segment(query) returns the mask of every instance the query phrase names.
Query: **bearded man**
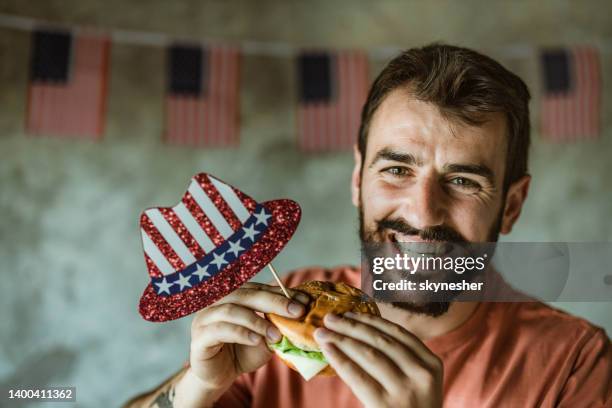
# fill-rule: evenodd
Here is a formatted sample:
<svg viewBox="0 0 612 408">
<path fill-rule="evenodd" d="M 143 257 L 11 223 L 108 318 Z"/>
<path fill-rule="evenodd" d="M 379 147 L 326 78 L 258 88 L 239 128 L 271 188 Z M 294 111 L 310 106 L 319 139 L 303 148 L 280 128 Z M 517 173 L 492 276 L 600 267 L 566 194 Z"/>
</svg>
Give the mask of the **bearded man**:
<svg viewBox="0 0 612 408">
<path fill-rule="evenodd" d="M 192 323 L 190 364 L 155 390 L 131 402 L 129 406 L 188 407 L 375 407 L 602 407 L 611 405 L 612 348 L 603 329 L 537 301 L 526 302 L 430 301 L 423 299 L 378 304 L 382 317 L 355 314 L 327 315 L 315 338 L 338 377 L 318 377 L 306 382 L 272 355 L 265 343 L 280 341 L 280 332 L 256 312 L 298 317 L 304 313 L 303 295 L 296 294 L 291 302 L 276 287 L 248 283 L 220 301 L 196 314 Z M 353 204 L 359 209 L 361 243 L 410 242 L 430 244 L 496 242 L 499 234 L 509 234 L 519 217 L 529 189 L 528 152 L 530 141 L 529 92 L 523 81 L 491 58 L 466 48 L 435 44 L 405 51 L 390 62 L 375 80 L 363 110 L 351 184 Z M 356 287 L 360 286 L 360 269 L 353 266 L 330 269 L 308 268 L 291 273 L 285 280 L 290 287 L 307 280 L 344 281 Z"/>
</svg>

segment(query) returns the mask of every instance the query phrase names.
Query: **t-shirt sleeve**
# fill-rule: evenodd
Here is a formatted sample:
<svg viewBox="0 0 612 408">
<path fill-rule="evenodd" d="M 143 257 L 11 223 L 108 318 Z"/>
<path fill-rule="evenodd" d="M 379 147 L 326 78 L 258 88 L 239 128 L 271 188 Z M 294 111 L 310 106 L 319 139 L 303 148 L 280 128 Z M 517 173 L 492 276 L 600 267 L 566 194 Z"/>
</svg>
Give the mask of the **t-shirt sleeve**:
<svg viewBox="0 0 612 408">
<path fill-rule="evenodd" d="M 576 407 L 580 406 L 597 407 L 612 407 L 612 347 L 609 339 L 603 330 L 597 329 L 585 342 L 578 354 L 572 371 L 562 391 L 557 406 L 562 407 Z"/>
<path fill-rule="evenodd" d="M 248 374 L 242 374 L 232 385 L 217 401 L 213 406 L 216 408 L 247 408 L 251 406 L 252 398 L 252 380 Z"/>
</svg>

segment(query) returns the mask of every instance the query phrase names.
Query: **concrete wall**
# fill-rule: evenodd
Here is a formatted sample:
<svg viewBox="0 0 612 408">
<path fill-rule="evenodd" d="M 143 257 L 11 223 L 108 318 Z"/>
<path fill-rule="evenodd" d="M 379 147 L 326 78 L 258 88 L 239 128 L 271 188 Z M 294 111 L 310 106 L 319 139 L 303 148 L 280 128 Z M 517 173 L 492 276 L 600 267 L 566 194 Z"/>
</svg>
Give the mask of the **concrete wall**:
<svg viewBox="0 0 612 408">
<path fill-rule="evenodd" d="M 350 203 L 348 185 L 352 162 L 351 154 L 301 155 L 295 147 L 293 100 L 295 96 L 293 65 L 290 59 L 259 56 L 246 56 L 242 70 L 242 142 L 238 149 L 209 151 L 165 146 L 160 142 L 163 82 L 163 53 L 162 49 L 115 44 L 112 48 L 107 132 L 101 144 L 26 137 L 23 130 L 29 34 L 0 28 L 0 320 L 0 386 L 20 384 L 76 385 L 80 407 L 116 406 L 136 392 L 155 385 L 187 359 L 189 340 L 189 319 L 160 325 L 142 321 L 137 312 L 138 299 L 148 280 L 142 257 L 137 224 L 140 210 L 153 205 L 171 205 L 181 195 L 191 174 L 209 170 L 261 200 L 290 196 L 302 204 L 304 218 L 296 237 L 274 263 L 282 271 L 305 265 L 333 265 L 358 262 L 356 214 Z M 302 46 L 371 47 L 393 44 L 409 47 L 437 40 L 469 46 L 492 54 L 527 80 L 537 101 L 539 83 L 535 58 L 511 59 L 506 47 L 514 44 L 549 45 L 589 42 L 611 45 L 612 33 L 610 2 L 530 1 L 507 2 L 469 1 L 406 2 L 394 1 L 181 1 L 3 0 L 0 11 L 72 24 L 158 31 L 179 36 L 243 40 L 283 41 Z M 609 119 L 612 108 L 612 60 L 609 53 L 601 57 L 604 78 L 603 135 L 596 141 L 561 146 L 542 142 L 536 131 L 530 165 L 534 177 L 529 200 L 511 240 L 612 241 L 612 124 Z M 611 303 L 568 303 L 559 305 L 612 330 Z M 385 61 L 372 61 L 374 74 Z"/>
</svg>

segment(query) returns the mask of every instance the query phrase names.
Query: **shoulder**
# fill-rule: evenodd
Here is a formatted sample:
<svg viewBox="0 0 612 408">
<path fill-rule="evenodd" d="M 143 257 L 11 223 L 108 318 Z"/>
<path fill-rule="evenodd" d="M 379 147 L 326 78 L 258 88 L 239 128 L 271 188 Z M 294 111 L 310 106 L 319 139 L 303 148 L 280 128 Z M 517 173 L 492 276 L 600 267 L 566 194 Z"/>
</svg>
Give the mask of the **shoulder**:
<svg viewBox="0 0 612 408">
<path fill-rule="evenodd" d="M 582 318 L 573 315 L 541 302 L 526 302 L 515 304 L 510 310 L 520 318 L 515 323 L 522 327 L 523 339 L 519 341 L 523 346 L 526 355 L 530 355 L 532 359 L 539 362 L 538 367 L 549 367 L 559 379 L 558 402 L 560 406 L 580 406 L 592 401 L 592 406 L 608 406 L 612 381 L 612 345 L 604 329 L 593 324 Z"/>
<path fill-rule="evenodd" d="M 608 347 L 610 341 L 604 329 L 591 323 L 583 318 L 575 316 L 552 306 L 538 301 L 531 302 L 497 303 L 492 307 L 494 318 L 505 320 L 509 331 L 516 332 L 523 341 L 525 345 L 529 344 L 531 348 L 547 349 L 549 347 L 553 347 L 559 351 L 564 350 L 566 357 L 577 356 L 585 349 L 596 347 Z"/>
<path fill-rule="evenodd" d="M 508 309 L 508 313 L 511 313 L 525 325 L 546 331 L 550 330 L 557 331 L 562 331 L 569 335 L 579 335 L 592 334 L 598 331 L 604 331 L 599 327 L 594 325 L 585 319 L 571 314 L 548 304 L 538 301 L 532 301 L 528 302 L 522 302 L 510 303 Z"/>
<path fill-rule="evenodd" d="M 284 276 L 283 279 L 284 283 L 290 287 L 294 287 L 304 282 L 312 280 L 339 282 L 344 282 L 356 287 L 360 287 L 360 268 L 353 266 L 345 265 L 330 268 L 318 267 L 309 267 L 297 269 Z"/>
</svg>

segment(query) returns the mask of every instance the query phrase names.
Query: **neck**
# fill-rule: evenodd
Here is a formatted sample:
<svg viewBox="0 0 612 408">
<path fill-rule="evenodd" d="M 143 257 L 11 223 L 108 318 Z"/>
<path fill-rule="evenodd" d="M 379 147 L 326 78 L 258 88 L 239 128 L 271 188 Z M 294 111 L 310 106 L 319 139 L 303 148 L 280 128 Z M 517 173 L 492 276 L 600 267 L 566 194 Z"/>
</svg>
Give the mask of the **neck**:
<svg viewBox="0 0 612 408">
<path fill-rule="evenodd" d="M 478 306 L 478 302 L 452 302 L 447 313 L 437 317 L 433 317 L 418 313 L 407 311 L 387 303 L 379 303 L 377 304 L 383 318 L 395 323 L 409 331 L 424 341 L 447 333 L 460 326 L 468 320 Z"/>
</svg>

